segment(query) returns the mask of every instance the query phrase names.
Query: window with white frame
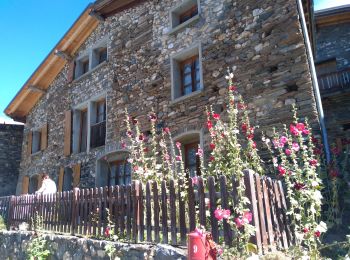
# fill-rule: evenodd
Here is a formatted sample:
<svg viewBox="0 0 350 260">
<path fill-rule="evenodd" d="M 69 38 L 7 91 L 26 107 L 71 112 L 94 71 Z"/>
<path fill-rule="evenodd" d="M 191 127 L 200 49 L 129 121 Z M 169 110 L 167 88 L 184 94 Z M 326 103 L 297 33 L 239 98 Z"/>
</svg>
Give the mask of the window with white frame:
<svg viewBox="0 0 350 260">
<path fill-rule="evenodd" d="M 184 0 L 181 4 L 170 10 L 170 28 L 174 31 L 178 29 L 184 28 L 189 25 L 195 21 L 197 21 L 199 17 L 200 9 L 199 0 Z"/>
<path fill-rule="evenodd" d="M 171 57 L 171 67 L 172 89 L 172 100 L 175 100 L 181 97 L 185 96 L 201 91 L 203 88 L 203 78 L 202 73 L 201 54 L 201 50 L 200 45 L 197 45 L 181 52 Z"/>
</svg>

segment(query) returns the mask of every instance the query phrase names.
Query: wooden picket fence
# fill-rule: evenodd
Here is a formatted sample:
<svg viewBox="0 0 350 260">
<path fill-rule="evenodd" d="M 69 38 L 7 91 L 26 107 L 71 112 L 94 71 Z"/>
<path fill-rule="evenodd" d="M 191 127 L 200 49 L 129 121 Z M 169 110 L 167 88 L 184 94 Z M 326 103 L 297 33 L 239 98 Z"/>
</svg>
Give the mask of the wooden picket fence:
<svg viewBox="0 0 350 260">
<path fill-rule="evenodd" d="M 45 195 L 29 195 L 5 197 L 0 198 L 0 214 L 6 217 L 8 225 L 13 227 L 23 222 L 31 223 L 33 218 L 38 215 L 42 217 L 44 229 L 52 232 L 97 237 L 104 237 L 106 228 L 109 224 L 107 220 L 108 210 L 114 233 L 125 240 L 136 243 L 141 242 L 162 243 L 174 245 L 186 245 L 188 233 L 201 225 L 206 227 L 212 234 L 214 240 L 218 241 L 221 236 L 227 244 L 231 244 L 234 234 L 225 220 L 221 229 L 214 215 L 219 199 L 223 208 L 228 208 L 228 201 L 232 198 L 236 203 L 235 188 L 235 183 L 222 175 L 217 181 L 214 177 L 209 177 L 205 186 L 201 177 L 198 178 L 198 184 L 194 185 L 190 182 L 185 201 L 181 198 L 179 189 L 172 179 L 168 182 L 163 181 L 160 186 L 153 182 L 147 182 L 146 185 L 134 182 L 130 185 L 85 189 Z M 256 228 L 255 236 L 251 239 L 257 246 L 260 254 L 278 248 L 288 248 L 292 243 L 293 238 L 288 223 L 286 200 L 281 182 L 267 177 L 262 177 L 247 171 L 245 175 L 246 194 L 251 202 L 250 209 L 253 215 L 252 223 Z M 232 182 L 234 189 L 228 191 L 228 181 Z M 206 214 L 208 209 L 210 217 Z"/>
</svg>

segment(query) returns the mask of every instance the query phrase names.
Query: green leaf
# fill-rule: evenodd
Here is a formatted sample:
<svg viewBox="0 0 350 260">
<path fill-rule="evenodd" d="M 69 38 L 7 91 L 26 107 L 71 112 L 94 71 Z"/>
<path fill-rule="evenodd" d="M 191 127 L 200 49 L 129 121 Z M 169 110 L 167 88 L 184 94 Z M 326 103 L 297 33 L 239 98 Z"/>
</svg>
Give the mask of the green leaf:
<svg viewBox="0 0 350 260">
<path fill-rule="evenodd" d="M 250 253 L 256 253 L 254 254 L 258 253 L 257 247 L 256 245 L 251 243 L 247 243 L 246 246 L 246 251 Z"/>
</svg>

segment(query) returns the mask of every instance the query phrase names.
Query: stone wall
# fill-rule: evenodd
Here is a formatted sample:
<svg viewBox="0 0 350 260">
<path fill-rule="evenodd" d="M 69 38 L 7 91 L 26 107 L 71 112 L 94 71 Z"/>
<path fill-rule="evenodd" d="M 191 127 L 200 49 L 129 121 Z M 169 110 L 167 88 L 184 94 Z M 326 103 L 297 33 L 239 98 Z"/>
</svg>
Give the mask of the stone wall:
<svg viewBox="0 0 350 260">
<path fill-rule="evenodd" d="M 227 91 L 225 76 L 228 67 L 234 71 L 236 84 L 249 103 L 248 110 L 252 120 L 264 130 L 290 122 L 291 118 L 291 105 L 295 103 L 299 109 L 302 118 L 307 116 L 317 126 L 317 114 L 303 37 L 298 17 L 296 1 L 292 0 L 235 1 L 231 0 L 220 0 L 200 1 L 201 14 L 198 21 L 177 33 L 169 34 L 169 10 L 182 2 L 182 0 L 151 0 L 116 14 L 100 24 L 78 51 L 77 57 L 102 39 L 107 39 L 108 61 L 96 69 L 71 83 L 67 83 L 68 66 L 59 74 L 47 92 L 28 115 L 25 130 L 25 136 L 28 131 L 47 122 L 49 127 L 48 136 L 48 146 L 46 150 L 29 157 L 22 153 L 21 176 L 47 172 L 57 179 L 59 167 L 82 163 L 80 187 L 90 187 L 95 185 L 96 171 L 96 160 L 108 153 L 119 149 L 121 138 L 125 136 L 124 113 L 126 107 L 132 116 L 143 116 L 154 109 L 163 126 L 169 127 L 175 136 L 194 130 L 203 132 L 204 150 L 209 151 L 208 133 L 204 126 L 206 120 L 205 107 L 212 104 L 216 111 L 223 111 Z M 63 153 L 64 123 L 64 111 L 101 93 L 105 93 L 107 101 L 107 132 L 106 145 L 89 151 L 65 157 Z M 176 102 L 171 101 L 171 73 L 170 56 L 195 44 L 201 45 L 204 88 L 198 94 Z M 23 141 L 23 150 L 26 150 L 27 140 Z M 21 178 L 16 191 L 20 192 Z"/>
<path fill-rule="evenodd" d="M 21 157 L 21 152 L 23 136 L 23 125 L 18 125 L 0 124 L 0 188 L 0 197 L 3 196 L 14 195 L 16 191 L 16 185 L 18 181 L 19 170 Z"/>
<path fill-rule="evenodd" d="M 96 240 L 66 236 L 49 234 L 44 236 L 52 253 L 50 260 L 106 260 L 110 259 L 104 249 L 107 241 Z M 171 246 L 158 244 L 159 245 L 116 243 L 115 241 L 116 255 L 115 259 L 121 260 L 124 259 L 132 260 L 140 259 L 173 260 L 187 259 L 186 255 L 187 251 L 185 249 L 177 248 Z M 0 231 L 0 251 L 1 259 L 22 260 L 28 259 L 26 257 L 25 250 L 31 236 L 31 232 Z"/>
<path fill-rule="evenodd" d="M 316 62 L 317 62 L 333 58 L 336 58 L 337 65 L 337 69 L 342 69 L 350 67 L 350 23 L 344 23 L 342 24 L 337 24 L 318 28 L 316 35 Z"/>
</svg>

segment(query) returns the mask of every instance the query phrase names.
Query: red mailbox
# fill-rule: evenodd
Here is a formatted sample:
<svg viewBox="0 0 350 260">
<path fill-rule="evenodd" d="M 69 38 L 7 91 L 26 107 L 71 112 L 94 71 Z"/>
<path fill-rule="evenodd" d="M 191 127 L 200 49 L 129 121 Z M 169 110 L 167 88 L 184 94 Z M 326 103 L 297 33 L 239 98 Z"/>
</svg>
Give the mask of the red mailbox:
<svg viewBox="0 0 350 260">
<path fill-rule="evenodd" d="M 212 237 L 205 234 L 201 234 L 200 232 L 194 231 L 195 232 L 191 232 L 188 236 L 188 260 L 216 260 L 216 255 L 215 250 L 212 250 L 211 244 L 209 240 Z"/>
</svg>

